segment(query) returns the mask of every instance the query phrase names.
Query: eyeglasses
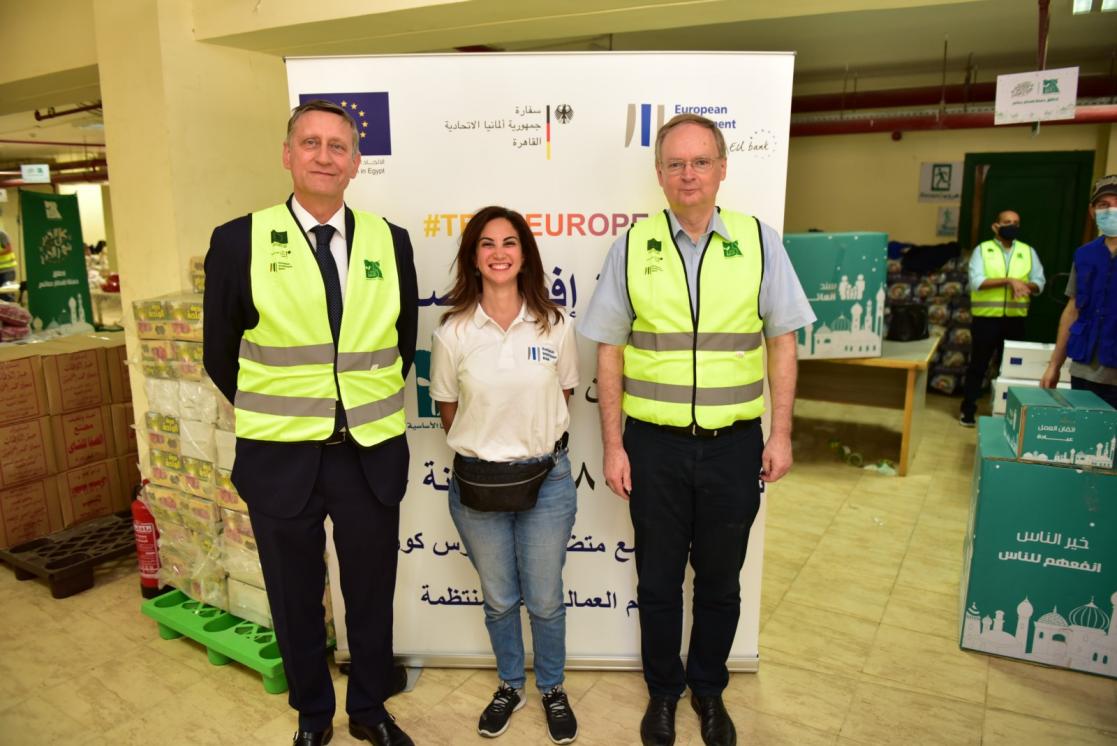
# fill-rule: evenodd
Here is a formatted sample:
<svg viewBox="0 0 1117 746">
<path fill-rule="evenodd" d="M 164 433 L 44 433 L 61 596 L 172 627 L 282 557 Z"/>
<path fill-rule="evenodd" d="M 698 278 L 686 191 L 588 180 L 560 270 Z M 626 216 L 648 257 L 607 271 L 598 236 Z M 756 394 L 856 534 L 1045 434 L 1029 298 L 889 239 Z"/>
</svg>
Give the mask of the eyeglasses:
<svg viewBox="0 0 1117 746">
<path fill-rule="evenodd" d="M 701 157 L 689 161 L 681 160 L 671 160 L 667 161 L 662 164 L 663 169 L 671 176 L 677 176 L 683 173 L 688 164 L 695 173 L 703 174 L 707 173 L 714 167 L 716 160 L 711 158 Z"/>
</svg>

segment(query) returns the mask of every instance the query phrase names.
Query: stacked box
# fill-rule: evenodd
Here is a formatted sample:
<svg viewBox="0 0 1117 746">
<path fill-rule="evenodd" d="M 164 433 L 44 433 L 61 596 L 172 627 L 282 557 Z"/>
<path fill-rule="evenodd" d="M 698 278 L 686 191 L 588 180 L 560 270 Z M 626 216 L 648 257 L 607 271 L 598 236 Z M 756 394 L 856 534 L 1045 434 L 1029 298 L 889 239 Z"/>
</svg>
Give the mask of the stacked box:
<svg viewBox="0 0 1117 746">
<path fill-rule="evenodd" d="M 1055 345 L 1023 341 L 1007 340 L 1004 345 L 1004 350 L 998 376 L 992 383 L 993 398 L 992 402 L 994 415 L 1004 415 L 1007 404 L 1008 389 L 1014 387 L 1039 388 L 1041 379 L 1046 369 Z M 1060 379 L 1056 388 L 1070 389 L 1070 361 L 1067 360 L 1060 372 Z"/>
<path fill-rule="evenodd" d="M 190 277 L 192 292 L 198 294 L 204 293 L 205 283 L 204 256 L 194 256 L 189 259 L 188 270 Z"/>
<path fill-rule="evenodd" d="M 187 494 L 175 488 L 149 482 L 144 491 L 144 500 L 155 519 L 159 534 L 160 580 L 181 590 L 196 599 L 224 609 L 229 608 L 221 552 L 221 537 L 222 527 L 220 510 L 213 502 Z"/>
<path fill-rule="evenodd" d="M 126 470 L 121 460 L 126 456 L 135 464 L 126 436 L 118 444 L 116 434 L 125 434 L 126 414 L 113 409 L 131 399 L 122 334 L 80 334 L 14 347 L 0 347 L 0 541 L 5 546 L 24 542 L 68 526 L 128 508 L 131 483 L 125 481 Z"/>
<path fill-rule="evenodd" d="M 1031 380 L 1007 378 L 1000 376 L 992 382 L 992 415 L 997 416 L 1004 416 L 1007 405 L 1008 392 L 1010 388 L 1040 388 L 1039 380 Z M 1060 389 L 1068 390 L 1072 387 L 1069 382 L 1060 381 L 1056 387 Z"/>
<path fill-rule="evenodd" d="M 1039 381 L 1045 372 L 1055 347 L 1055 344 L 1010 340 L 1006 340 L 1000 368 L 1000 376 L 1009 378 Z M 1068 358 L 1060 371 L 1060 381 L 1070 383 L 1070 362 Z"/>
<path fill-rule="evenodd" d="M 887 235 L 883 233 L 808 233 L 785 235 L 785 247 L 817 319 L 812 325 L 797 331 L 798 358 L 806 359 L 880 357 L 884 329 L 883 316 L 887 259 Z"/>
<path fill-rule="evenodd" d="M 1084 390 L 1064 390 L 1009 388 L 1003 430 L 1016 456 L 1020 460 L 1114 469 L 1114 453 L 1117 448 L 1117 411 L 1092 392 Z"/>
<path fill-rule="evenodd" d="M 982 418 L 978 421 L 978 450 L 973 483 L 970 521 L 964 548 L 964 573 L 961 586 L 960 643 L 963 648 L 1117 678 L 1117 593 L 1117 472 L 1021 461 L 1005 435 L 1001 418 Z"/>
</svg>

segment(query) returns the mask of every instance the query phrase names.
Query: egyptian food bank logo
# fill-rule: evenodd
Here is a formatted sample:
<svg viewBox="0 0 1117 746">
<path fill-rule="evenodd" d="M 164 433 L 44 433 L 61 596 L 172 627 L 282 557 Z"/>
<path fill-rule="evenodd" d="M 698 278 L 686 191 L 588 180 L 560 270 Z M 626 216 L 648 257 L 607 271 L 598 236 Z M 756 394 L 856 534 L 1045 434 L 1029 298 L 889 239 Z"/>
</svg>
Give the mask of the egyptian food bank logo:
<svg viewBox="0 0 1117 746">
<path fill-rule="evenodd" d="M 363 156 L 385 156 L 392 155 L 390 129 L 389 100 L 389 92 L 357 92 L 355 93 L 316 93 L 300 94 L 299 101 L 300 105 L 316 99 L 328 100 L 346 110 L 356 120 L 359 136 L 359 153 Z"/>
<path fill-rule="evenodd" d="M 364 263 L 365 279 L 383 279 L 383 274 L 381 270 L 379 261 L 372 261 L 365 258 Z"/>
<path fill-rule="evenodd" d="M 661 263 L 663 259 L 662 254 L 662 245 L 660 241 L 654 238 L 648 240 L 646 252 L 644 273 L 647 275 L 662 271 Z"/>
<path fill-rule="evenodd" d="M 625 147 L 631 147 L 639 126 L 639 146 L 644 147 L 650 147 L 655 135 L 662 126 L 664 121 L 664 105 L 643 104 L 634 104 L 630 103 L 627 107 L 625 142 Z M 653 129 L 652 123 L 653 107 L 655 114 L 655 125 Z"/>
<path fill-rule="evenodd" d="M 272 249 L 269 256 L 271 260 L 268 264 L 268 270 L 274 273 L 292 268 L 292 264 L 286 260 L 290 255 L 291 251 L 287 246 L 287 231 L 278 231 L 273 229 L 270 236 Z"/>
<path fill-rule="evenodd" d="M 722 244 L 724 258 L 741 257 L 742 253 L 739 247 L 738 241 L 727 242 L 723 241 Z"/>
</svg>

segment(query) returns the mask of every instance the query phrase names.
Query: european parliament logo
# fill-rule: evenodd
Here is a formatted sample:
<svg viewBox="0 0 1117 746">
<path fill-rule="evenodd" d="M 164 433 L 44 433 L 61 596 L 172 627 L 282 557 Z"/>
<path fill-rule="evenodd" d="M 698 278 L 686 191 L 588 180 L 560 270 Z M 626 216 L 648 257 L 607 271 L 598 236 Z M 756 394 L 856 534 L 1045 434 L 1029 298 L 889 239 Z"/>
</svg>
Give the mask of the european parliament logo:
<svg viewBox="0 0 1117 746">
<path fill-rule="evenodd" d="M 627 107 L 625 147 L 630 147 L 639 132 L 639 145 L 643 147 L 650 147 L 654 140 L 656 134 L 664 122 L 664 105 L 642 104 L 629 104 Z M 655 121 L 653 129 L 653 112 Z"/>
<path fill-rule="evenodd" d="M 300 94 L 299 101 L 300 105 L 316 99 L 321 99 L 332 102 L 345 109 L 356 121 L 359 134 L 359 151 L 361 156 L 383 156 L 392 155 L 390 129 L 389 100 L 389 92 L 365 92 L 361 93 L 316 93 Z"/>
</svg>

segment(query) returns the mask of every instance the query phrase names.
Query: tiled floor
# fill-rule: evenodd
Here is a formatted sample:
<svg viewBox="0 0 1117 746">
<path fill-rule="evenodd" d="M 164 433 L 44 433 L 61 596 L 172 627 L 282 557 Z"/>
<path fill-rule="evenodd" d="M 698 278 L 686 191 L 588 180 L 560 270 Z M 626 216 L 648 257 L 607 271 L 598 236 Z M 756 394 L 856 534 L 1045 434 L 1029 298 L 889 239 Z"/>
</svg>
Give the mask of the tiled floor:
<svg viewBox="0 0 1117 746">
<path fill-rule="evenodd" d="M 958 401 L 931 395 L 921 443 L 908 478 L 884 477 L 845 465 L 833 456 L 828 444 L 833 437 L 858 449 L 868 463 L 898 450 L 898 439 L 881 426 L 885 412 L 799 403 L 796 469 L 770 493 L 763 591 L 760 672 L 735 675 L 725 696 L 743 744 L 901 744 L 908 746 L 976 744 L 1117 744 L 1117 681 L 960 651 L 957 644 L 958 587 L 975 431 L 961 429 L 954 418 Z M 257 676 L 236 665 L 213 667 L 193 642 L 159 640 L 151 621 L 141 616 L 134 565 L 126 561 L 102 568 L 94 589 L 65 600 L 54 600 L 40 582 L 16 582 L 9 568 L 0 569 L 0 744 L 289 744 L 295 721 L 282 696 L 265 695 Z M 496 685 L 492 670 L 424 670 L 416 690 L 392 699 L 388 706 L 419 745 L 485 743 L 475 732 L 476 719 Z M 578 744 L 635 744 L 646 695 L 638 673 L 571 672 L 566 683 L 582 728 Z M 549 743 L 535 692 L 500 742 L 512 746 Z M 684 701 L 678 716 L 679 746 L 701 745 L 696 719 Z M 339 713 L 334 744 L 352 743 Z M 338 677 L 339 702 L 344 700 L 345 677 Z"/>
</svg>

